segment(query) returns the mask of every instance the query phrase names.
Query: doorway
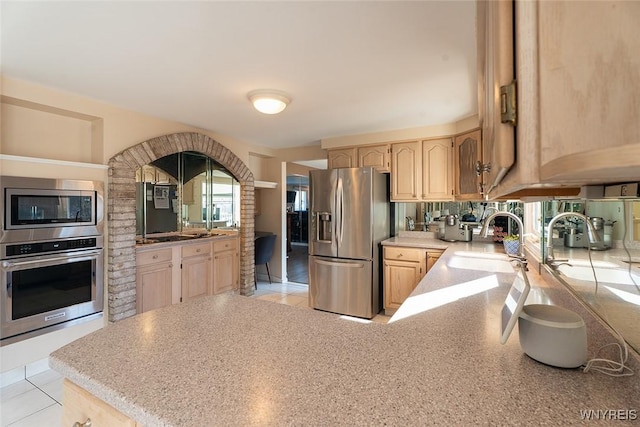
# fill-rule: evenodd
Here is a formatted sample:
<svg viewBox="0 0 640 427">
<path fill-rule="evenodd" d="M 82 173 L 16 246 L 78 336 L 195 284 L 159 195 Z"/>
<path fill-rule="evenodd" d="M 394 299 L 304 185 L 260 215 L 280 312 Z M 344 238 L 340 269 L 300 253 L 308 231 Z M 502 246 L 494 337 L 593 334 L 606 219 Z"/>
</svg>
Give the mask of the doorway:
<svg viewBox="0 0 640 427">
<path fill-rule="evenodd" d="M 289 282 L 308 284 L 308 227 L 309 223 L 308 210 L 308 199 L 309 193 L 308 176 L 293 174 L 286 176 L 286 192 L 287 198 L 286 202 L 287 220 L 287 276 Z"/>
</svg>

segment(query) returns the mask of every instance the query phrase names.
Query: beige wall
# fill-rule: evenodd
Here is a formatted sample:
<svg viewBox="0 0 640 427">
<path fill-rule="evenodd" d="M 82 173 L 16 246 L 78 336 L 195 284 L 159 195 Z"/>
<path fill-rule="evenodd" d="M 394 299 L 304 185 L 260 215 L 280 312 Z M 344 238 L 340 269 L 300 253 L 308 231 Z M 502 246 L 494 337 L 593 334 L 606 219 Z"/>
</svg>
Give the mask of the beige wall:
<svg viewBox="0 0 640 427">
<path fill-rule="evenodd" d="M 412 139 L 419 139 L 455 135 L 479 127 L 479 119 L 477 115 L 474 115 L 454 123 L 413 128 L 386 131 L 366 134 L 350 135 L 321 139 L 321 148 L 327 149 L 359 145 L 382 143 Z"/>
<path fill-rule="evenodd" d="M 262 152 L 261 147 L 252 147 L 248 144 L 230 137 L 213 132 L 127 110 L 77 95 L 2 76 L 1 80 L 3 112 L 8 114 L 2 117 L 2 142 L 0 154 L 10 154 L 22 156 L 50 158 L 61 160 L 106 164 L 111 157 L 125 149 L 146 140 L 162 135 L 179 132 L 198 132 L 209 136 L 229 149 L 245 163 L 249 166 L 249 151 Z M 68 148 L 69 142 L 66 138 L 73 134 L 72 145 L 83 147 L 78 151 Z M 89 138 L 86 128 L 86 121 L 95 125 Z M 29 140 L 31 136 L 38 139 Z M 87 157 L 88 149 L 91 154 Z"/>
</svg>

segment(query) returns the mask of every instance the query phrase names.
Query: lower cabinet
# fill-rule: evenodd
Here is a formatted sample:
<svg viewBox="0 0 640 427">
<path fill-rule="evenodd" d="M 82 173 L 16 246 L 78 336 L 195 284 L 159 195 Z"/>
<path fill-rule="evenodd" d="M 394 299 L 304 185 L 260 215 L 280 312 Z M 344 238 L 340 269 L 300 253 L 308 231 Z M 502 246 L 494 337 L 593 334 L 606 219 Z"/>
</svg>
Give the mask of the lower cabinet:
<svg viewBox="0 0 640 427">
<path fill-rule="evenodd" d="M 136 422 L 82 388 L 70 381 L 65 379 L 63 383 L 63 409 L 62 426 L 75 426 L 108 427 L 112 426 L 127 427 L 140 427 Z"/>
<path fill-rule="evenodd" d="M 212 280 L 213 276 L 212 271 L 211 242 L 201 244 L 182 246 L 181 280 L 182 290 L 181 301 L 188 301 L 189 299 L 212 294 L 213 285 Z"/>
<path fill-rule="evenodd" d="M 239 288 L 239 238 L 226 238 L 222 239 L 202 240 L 185 244 L 160 247 L 142 246 L 137 250 L 136 299 L 137 312 L 140 313 L 202 296 L 215 294 Z"/>
<path fill-rule="evenodd" d="M 386 315 L 392 315 L 408 297 L 413 291 L 424 276 L 442 254 L 442 250 L 429 250 L 422 248 L 394 247 L 384 246 L 384 309 Z"/>
<path fill-rule="evenodd" d="M 172 277 L 173 273 L 172 252 L 171 248 L 161 249 L 140 253 L 137 258 L 136 291 L 137 295 L 136 304 L 137 312 L 140 313 L 170 305 L 172 304 L 172 286 L 173 282 Z"/>
<path fill-rule="evenodd" d="M 213 283 L 214 289 L 213 293 L 216 294 L 238 288 L 239 282 L 239 254 L 237 244 L 237 240 L 226 240 L 213 243 L 213 266 L 214 276 Z"/>
</svg>

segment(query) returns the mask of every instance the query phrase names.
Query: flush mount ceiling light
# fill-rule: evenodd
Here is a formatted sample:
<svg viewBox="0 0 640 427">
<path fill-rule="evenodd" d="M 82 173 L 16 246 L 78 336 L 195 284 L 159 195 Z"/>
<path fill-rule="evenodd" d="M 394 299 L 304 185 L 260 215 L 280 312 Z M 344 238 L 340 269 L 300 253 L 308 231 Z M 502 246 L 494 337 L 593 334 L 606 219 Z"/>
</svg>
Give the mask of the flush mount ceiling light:
<svg viewBox="0 0 640 427">
<path fill-rule="evenodd" d="M 277 114 L 283 111 L 289 103 L 290 99 L 287 94 L 281 91 L 273 90 L 266 90 L 263 89 L 259 90 L 255 90 L 248 93 L 248 98 L 259 112 L 266 114 Z"/>
</svg>

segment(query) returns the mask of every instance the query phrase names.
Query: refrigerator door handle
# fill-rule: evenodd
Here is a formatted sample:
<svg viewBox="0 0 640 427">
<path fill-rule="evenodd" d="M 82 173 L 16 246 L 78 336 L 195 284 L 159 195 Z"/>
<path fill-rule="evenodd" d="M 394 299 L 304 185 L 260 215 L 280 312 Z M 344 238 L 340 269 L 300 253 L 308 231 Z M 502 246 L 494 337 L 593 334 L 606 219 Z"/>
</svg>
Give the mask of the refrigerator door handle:
<svg viewBox="0 0 640 427">
<path fill-rule="evenodd" d="M 334 266 L 350 268 L 364 268 L 364 264 L 362 263 L 354 263 L 340 262 L 336 262 L 326 261 L 317 259 L 314 261 L 318 264 L 330 266 Z"/>
<path fill-rule="evenodd" d="M 339 248 L 343 240 L 344 228 L 344 191 L 342 178 L 338 178 L 337 187 L 337 200 L 338 204 L 337 208 L 339 211 L 339 220 L 338 218 L 339 223 L 337 226 L 339 227 L 338 240 L 338 246 Z"/>
</svg>

